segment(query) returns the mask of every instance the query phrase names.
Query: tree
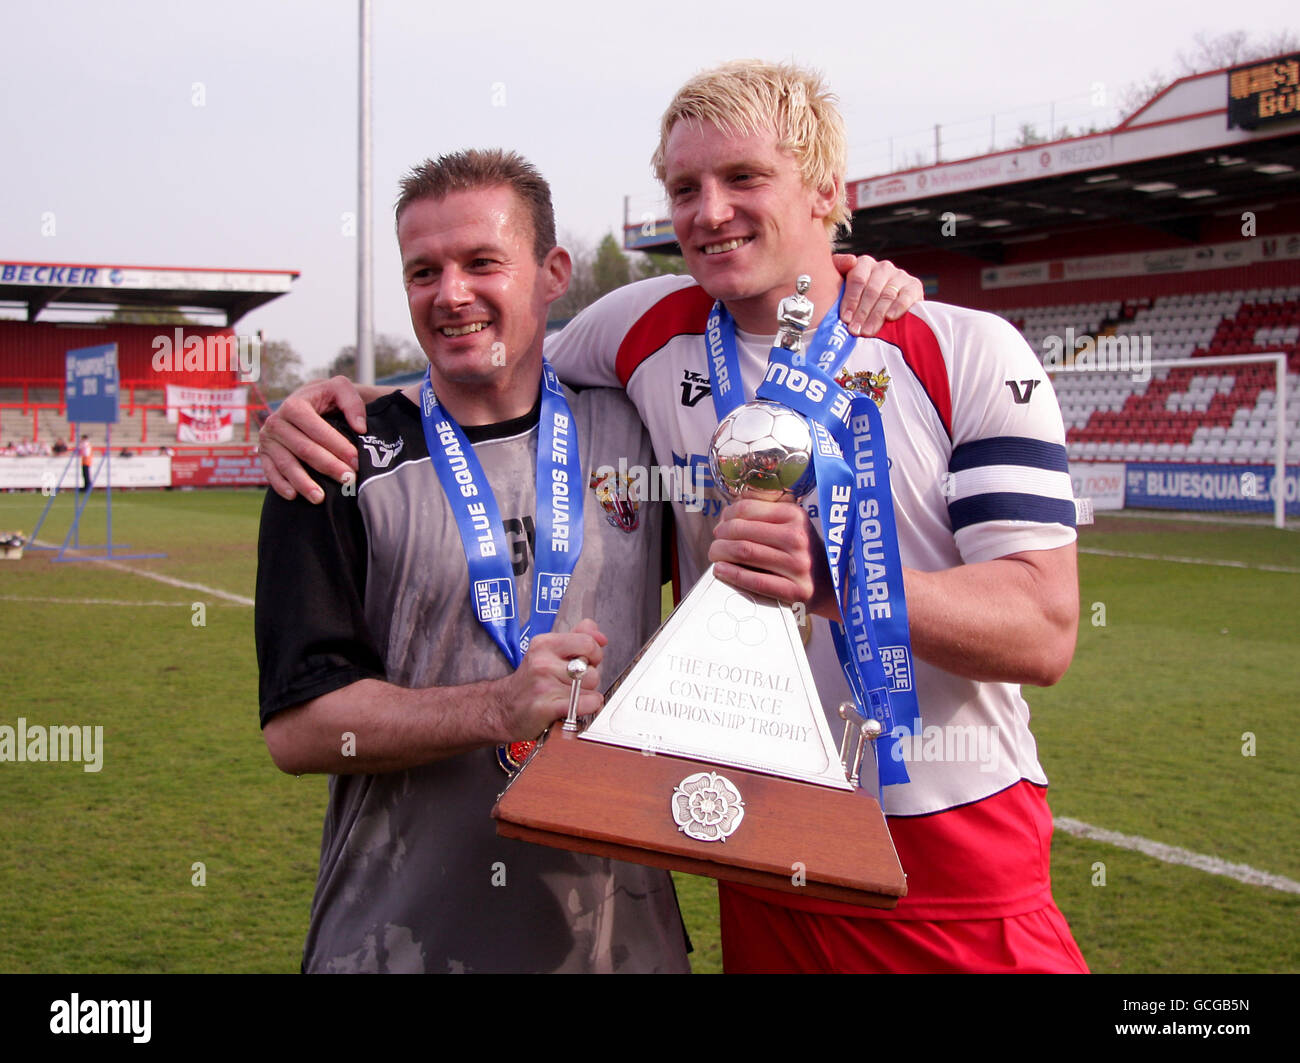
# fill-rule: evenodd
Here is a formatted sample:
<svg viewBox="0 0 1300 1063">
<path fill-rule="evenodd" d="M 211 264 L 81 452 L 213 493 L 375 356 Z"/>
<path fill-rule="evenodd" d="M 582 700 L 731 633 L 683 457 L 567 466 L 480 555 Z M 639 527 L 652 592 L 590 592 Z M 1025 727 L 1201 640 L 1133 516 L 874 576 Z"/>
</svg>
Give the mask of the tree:
<svg viewBox="0 0 1300 1063">
<path fill-rule="evenodd" d="M 584 241 L 566 234 L 561 243 L 569 250 L 573 263 L 573 275 L 566 295 L 552 305 L 549 317 L 558 320 L 568 319 L 607 293 L 634 281 L 656 276 L 682 274 L 686 272 L 684 260 L 680 256 L 635 254 L 633 258 L 623 251 L 612 232 L 607 233 L 594 251 Z"/>
<path fill-rule="evenodd" d="M 612 234 L 607 232 L 598 246 L 592 262 L 592 273 L 598 298 L 630 282 L 632 278 L 631 264 Z"/>
<path fill-rule="evenodd" d="M 287 396 L 302 383 L 303 360 L 287 341 L 275 340 L 262 343 L 260 355 L 260 373 L 258 384 L 265 398 L 272 401 Z"/>
<path fill-rule="evenodd" d="M 385 334 L 376 337 L 374 343 L 374 375 L 377 380 L 396 374 L 424 370 L 428 364 L 426 356 L 412 341 Z M 352 379 L 356 379 L 356 345 L 349 345 L 342 348 L 326 370 L 326 376 L 342 375 Z"/>
<path fill-rule="evenodd" d="M 594 253 L 588 243 L 568 233 L 561 235 L 561 244 L 569 251 L 572 263 L 572 274 L 566 294 L 551 305 L 548 316 L 553 319 L 564 320 L 574 316 L 598 297 L 593 271 Z"/>
<path fill-rule="evenodd" d="M 1300 50 L 1300 36 L 1286 29 L 1257 41 L 1251 41 L 1246 32 L 1239 30 L 1214 37 L 1199 31 L 1193 38 L 1193 47 L 1188 51 L 1176 52 L 1177 70 L 1172 74 L 1154 70 L 1144 81 L 1132 83 L 1119 92 L 1118 102 L 1121 113 L 1126 116 L 1132 115 L 1177 79 L 1207 71 L 1242 65 L 1253 61 Z"/>
<path fill-rule="evenodd" d="M 1022 123 L 1016 140 L 1013 146 L 1021 148 L 1046 142 L 1045 138 L 1040 134 L 1032 123 Z"/>
<path fill-rule="evenodd" d="M 639 258 L 633 262 L 634 279 L 643 279 L 656 276 L 675 275 L 685 275 L 687 271 L 684 259 L 679 255 L 637 253 Z"/>
</svg>

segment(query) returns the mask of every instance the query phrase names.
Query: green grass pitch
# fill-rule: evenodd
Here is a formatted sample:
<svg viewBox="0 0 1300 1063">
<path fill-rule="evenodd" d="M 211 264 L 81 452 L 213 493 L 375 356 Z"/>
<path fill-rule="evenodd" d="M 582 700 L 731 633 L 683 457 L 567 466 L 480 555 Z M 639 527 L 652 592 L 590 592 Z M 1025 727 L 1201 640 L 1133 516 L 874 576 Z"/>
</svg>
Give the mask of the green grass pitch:
<svg viewBox="0 0 1300 1063">
<path fill-rule="evenodd" d="M 194 587 L 159 582 L 98 564 L 51 564 L 51 553 L 29 551 L 21 561 L 0 561 L 0 725 L 102 724 L 103 770 L 91 773 L 75 763 L 0 763 L 0 972 L 296 972 L 316 873 L 325 779 L 285 777 L 269 761 L 258 728 L 252 609 L 202 588 L 252 598 L 260 491 L 124 492 L 114 496 L 114 537 L 136 551 L 165 550 L 166 559 L 124 562 Z M 1139 519 L 1105 516 L 1081 534 L 1082 549 L 1240 562 L 1235 568 L 1082 553 L 1080 637 L 1073 667 L 1057 688 L 1027 691 L 1054 814 L 1299 880 L 1296 705 L 1300 704 L 1300 537 L 1256 525 Z M 1098 972 L 1300 971 L 1300 894 L 1247 883 L 1057 831 L 1053 851 L 1054 891 L 1090 964 Z M 679 875 L 679 893 L 696 949 L 696 971 L 721 970 L 714 883 Z M 45 501 L 39 494 L 0 495 L 0 530 L 31 530 Z M 59 543 L 68 526 L 73 498 L 61 496 L 40 538 Z M 87 513 L 82 542 L 103 542 L 103 501 L 97 497 Z"/>
</svg>

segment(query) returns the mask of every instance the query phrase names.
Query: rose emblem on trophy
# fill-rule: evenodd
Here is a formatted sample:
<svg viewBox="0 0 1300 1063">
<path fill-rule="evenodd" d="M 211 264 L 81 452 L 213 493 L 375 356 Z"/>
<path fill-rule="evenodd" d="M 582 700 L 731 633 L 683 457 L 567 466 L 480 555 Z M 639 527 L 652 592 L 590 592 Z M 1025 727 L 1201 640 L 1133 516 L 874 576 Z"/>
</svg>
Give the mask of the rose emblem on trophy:
<svg viewBox="0 0 1300 1063">
<path fill-rule="evenodd" d="M 697 841 L 723 841 L 738 828 L 744 815 L 743 801 L 737 788 L 725 777 L 713 772 L 702 772 L 683 778 L 674 791 L 672 802 L 673 817 L 680 830 Z"/>
</svg>

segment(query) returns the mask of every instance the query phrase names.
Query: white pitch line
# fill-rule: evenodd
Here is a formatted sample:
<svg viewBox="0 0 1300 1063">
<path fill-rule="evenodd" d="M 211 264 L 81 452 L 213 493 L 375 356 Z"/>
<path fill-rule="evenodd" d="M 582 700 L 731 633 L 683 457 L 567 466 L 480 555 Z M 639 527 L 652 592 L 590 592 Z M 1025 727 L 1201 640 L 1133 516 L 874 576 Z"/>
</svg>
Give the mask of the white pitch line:
<svg viewBox="0 0 1300 1063">
<path fill-rule="evenodd" d="M 1143 510 L 1108 510 L 1101 513 L 1108 519 L 1127 519 L 1139 521 L 1210 523 L 1230 527 L 1257 526 L 1271 526 L 1274 518 L 1272 514 L 1256 516 L 1169 511 L 1159 511 L 1158 516 L 1155 511 Z"/>
<path fill-rule="evenodd" d="M 106 559 L 95 559 L 94 563 L 102 567 L 109 568 L 160 582 L 168 585 L 185 589 L 197 590 L 209 595 L 227 600 L 243 606 L 254 606 L 255 603 L 253 599 L 214 588 L 198 583 L 181 580 L 158 573 L 134 568 L 122 563 Z M 36 545 L 43 546 L 53 545 L 36 540 Z"/>
<path fill-rule="evenodd" d="M 1128 835 L 1094 826 L 1068 817 L 1056 817 L 1053 824 L 1056 828 L 1072 835 L 1113 845 L 1122 848 L 1137 851 L 1164 862 L 1192 867 L 1205 872 L 1231 878 L 1248 884 L 1262 886 L 1289 893 L 1300 893 L 1300 882 L 1242 864 L 1225 861 L 1219 858 L 1154 841 L 1140 836 Z"/>
<path fill-rule="evenodd" d="M 73 598 L 33 597 L 9 595 L 0 595 L 0 601 L 55 604 L 78 605 L 146 606 L 159 607 L 176 607 L 191 608 L 192 603 L 184 602 L 144 601 L 119 600 L 92 598 Z"/>
<path fill-rule="evenodd" d="M 138 569 L 114 561 L 101 561 L 100 565 L 154 580 L 176 587 L 195 590 L 245 606 L 253 607 L 255 603 L 253 599 L 210 587 L 199 583 L 180 580 L 159 573 Z"/>
<path fill-rule="evenodd" d="M 1294 574 L 1300 574 L 1300 568 L 1263 564 L 1254 564 L 1238 561 L 1215 559 L 1208 559 L 1118 551 L 1079 547 L 1078 553 L 1128 559 L 1135 559 L 1225 567 Z"/>
</svg>

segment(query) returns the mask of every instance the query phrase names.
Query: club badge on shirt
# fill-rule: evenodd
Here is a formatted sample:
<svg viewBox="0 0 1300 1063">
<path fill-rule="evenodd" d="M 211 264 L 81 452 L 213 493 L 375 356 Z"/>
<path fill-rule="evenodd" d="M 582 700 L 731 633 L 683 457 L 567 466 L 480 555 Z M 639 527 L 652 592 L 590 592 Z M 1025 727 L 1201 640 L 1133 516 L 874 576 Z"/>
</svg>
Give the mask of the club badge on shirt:
<svg viewBox="0 0 1300 1063">
<path fill-rule="evenodd" d="M 606 467 L 603 472 L 599 469 L 591 475 L 589 485 L 605 514 L 607 522 L 613 527 L 627 533 L 634 531 L 639 525 L 639 504 L 633 496 L 630 477 L 626 475 L 620 476 L 615 470 Z"/>
<path fill-rule="evenodd" d="M 851 372 L 843 371 L 835 381 L 842 387 L 849 391 L 868 394 L 879 408 L 883 409 L 887 391 L 892 378 L 882 370 L 877 372 L 865 371 Z"/>
</svg>

